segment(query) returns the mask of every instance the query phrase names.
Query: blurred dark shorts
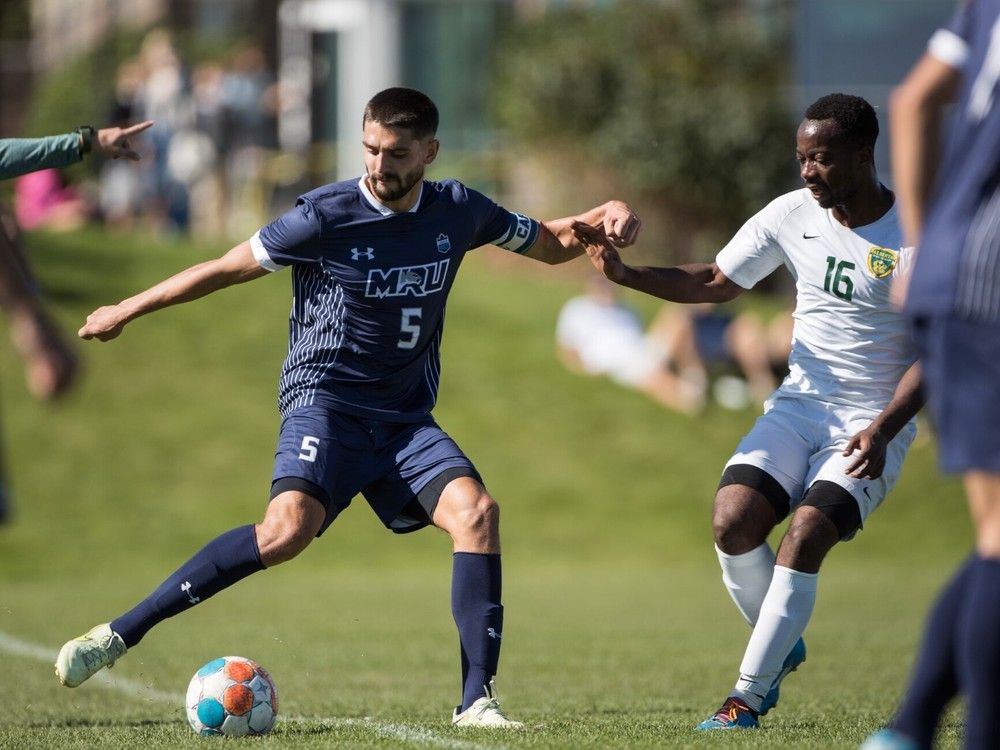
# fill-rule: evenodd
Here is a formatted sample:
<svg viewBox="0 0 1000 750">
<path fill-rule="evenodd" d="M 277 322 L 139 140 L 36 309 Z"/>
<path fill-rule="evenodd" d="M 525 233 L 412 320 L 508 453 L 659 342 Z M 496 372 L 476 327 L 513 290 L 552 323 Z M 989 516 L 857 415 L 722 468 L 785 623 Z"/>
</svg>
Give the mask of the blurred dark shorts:
<svg viewBox="0 0 1000 750">
<path fill-rule="evenodd" d="M 396 533 L 414 531 L 429 525 L 441 493 L 452 479 L 468 476 L 482 483 L 480 475 L 459 447 L 430 416 L 417 423 L 396 423 L 361 418 L 317 406 L 307 406 L 286 415 L 282 421 L 272 478 L 271 499 L 285 491 L 297 490 L 315 497 L 326 507 L 326 518 L 320 530 L 320 535 L 358 494 L 362 494 L 384 525 Z"/>
<path fill-rule="evenodd" d="M 705 315 L 695 315 L 692 319 L 696 349 L 706 365 L 728 363 L 731 358 L 729 354 L 726 339 L 726 333 L 733 319 L 731 315 L 713 312 Z"/>
<path fill-rule="evenodd" d="M 914 321 L 914 335 L 923 367 L 923 381 L 927 391 L 929 406 L 938 437 L 940 465 L 948 473 L 963 473 L 975 470 L 1000 473 L 1000 326 L 969 321 L 947 316 L 918 317 Z"/>
</svg>

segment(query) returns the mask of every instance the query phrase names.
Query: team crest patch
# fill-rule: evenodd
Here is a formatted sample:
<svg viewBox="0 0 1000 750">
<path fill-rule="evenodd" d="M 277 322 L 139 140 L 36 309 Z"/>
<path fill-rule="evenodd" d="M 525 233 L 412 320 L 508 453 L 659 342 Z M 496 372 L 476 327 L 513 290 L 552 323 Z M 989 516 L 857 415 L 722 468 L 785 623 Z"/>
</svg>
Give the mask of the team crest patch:
<svg viewBox="0 0 1000 750">
<path fill-rule="evenodd" d="M 887 248 L 877 247 L 871 247 L 867 259 L 867 267 L 869 271 L 875 278 L 880 279 L 888 277 L 893 271 L 896 266 L 898 258 L 898 253 Z"/>
<path fill-rule="evenodd" d="M 450 241 L 449 237 L 444 233 L 438 235 L 436 239 L 436 243 L 437 249 L 440 253 L 445 253 L 449 252 L 451 248 Z"/>
</svg>

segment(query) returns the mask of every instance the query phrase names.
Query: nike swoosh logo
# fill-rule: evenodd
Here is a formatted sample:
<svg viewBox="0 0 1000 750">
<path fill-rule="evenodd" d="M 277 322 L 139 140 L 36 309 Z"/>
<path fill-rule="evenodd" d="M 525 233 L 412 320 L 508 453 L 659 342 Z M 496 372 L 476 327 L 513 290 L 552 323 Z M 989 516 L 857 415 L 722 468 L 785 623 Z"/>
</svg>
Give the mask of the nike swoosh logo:
<svg viewBox="0 0 1000 750">
<path fill-rule="evenodd" d="M 870 495 L 867 487 L 864 487 L 862 491 L 868 499 L 869 501 L 873 501 Z"/>
<path fill-rule="evenodd" d="M 803 232 L 802 237 L 804 239 L 812 239 L 819 238 L 820 235 L 808 235 L 807 233 Z"/>
</svg>

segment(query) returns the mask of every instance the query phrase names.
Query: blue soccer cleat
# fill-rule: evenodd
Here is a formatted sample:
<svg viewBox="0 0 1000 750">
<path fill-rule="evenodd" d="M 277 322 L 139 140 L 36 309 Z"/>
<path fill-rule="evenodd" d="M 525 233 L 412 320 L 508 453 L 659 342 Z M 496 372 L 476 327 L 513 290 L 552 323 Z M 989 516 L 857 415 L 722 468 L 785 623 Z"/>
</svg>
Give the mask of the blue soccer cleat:
<svg viewBox="0 0 1000 750">
<path fill-rule="evenodd" d="M 804 641 L 801 637 L 793 647 L 783 663 L 782 668 L 762 703 L 759 715 L 762 716 L 766 714 L 777 705 L 780 695 L 780 684 L 787 675 L 796 670 L 806 659 L 806 647 Z"/>
<path fill-rule="evenodd" d="M 890 728 L 886 728 L 876 732 L 869 736 L 861 746 L 860 750 L 919 750 L 917 743 L 906 736 L 895 730 Z"/>
<path fill-rule="evenodd" d="M 695 727 L 696 731 L 742 729 L 758 729 L 759 723 L 757 718 L 758 714 L 754 711 L 741 699 L 730 695 L 715 714 Z"/>
</svg>

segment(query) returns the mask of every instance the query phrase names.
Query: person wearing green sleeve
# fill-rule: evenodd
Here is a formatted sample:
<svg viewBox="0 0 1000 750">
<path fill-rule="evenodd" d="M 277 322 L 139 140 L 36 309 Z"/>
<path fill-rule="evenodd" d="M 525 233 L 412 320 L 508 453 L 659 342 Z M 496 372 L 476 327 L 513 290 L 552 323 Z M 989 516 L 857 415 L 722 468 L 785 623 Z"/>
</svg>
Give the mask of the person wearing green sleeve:
<svg viewBox="0 0 1000 750">
<path fill-rule="evenodd" d="M 0 307 L 9 317 L 11 338 L 25 365 L 25 376 L 29 391 L 38 398 L 47 400 L 59 396 L 71 386 L 79 370 L 79 362 L 73 351 L 63 338 L 42 304 L 25 258 L 10 227 L 5 226 L 0 215 Z M 83 126 L 68 134 L 30 139 L 0 139 L 0 179 L 8 179 L 43 169 L 64 167 L 81 161 L 87 152 L 96 151 L 114 159 L 123 158 L 138 162 L 140 155 L 130 146 L 130 138 L 150 127 L 154 122 L 145 121 L 126 128 L 114 127 L 99 129 Z M 0 460 L 0 525 L 8 520 L 11 512 L 11 502 L 2 460 Z"/>
<path fill-rule="evenodd" d="M 8 179 L 41 169 L 65 167 L 82 160 L 85 154 L 93 150 L 115 159 L 124 158 L 137 162 L 141 155 L 130 147 L 130 138 L 150 127 L 154 122 L 146 121 L 125 128 L 115 127 L 96 129 L 89 126 L 82 126 L 67 134 L 36 138 L 22 138 L 0 139 L 0 179 Z"/>
</svg>

